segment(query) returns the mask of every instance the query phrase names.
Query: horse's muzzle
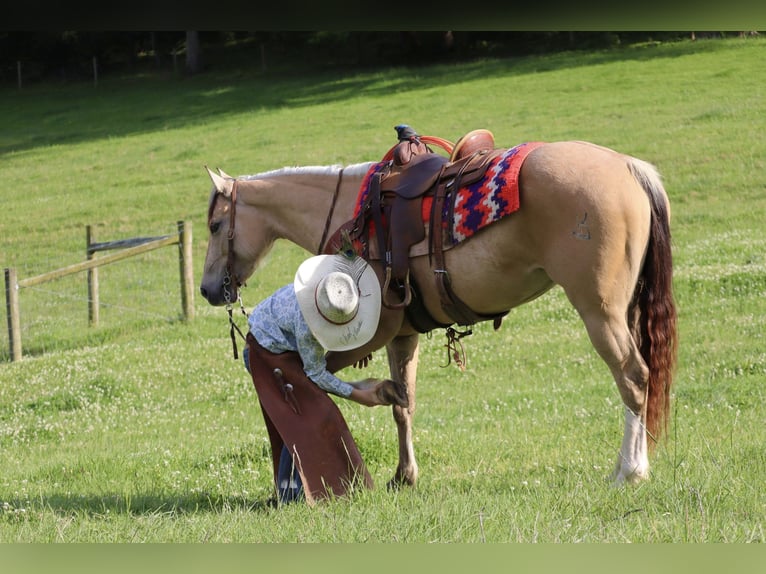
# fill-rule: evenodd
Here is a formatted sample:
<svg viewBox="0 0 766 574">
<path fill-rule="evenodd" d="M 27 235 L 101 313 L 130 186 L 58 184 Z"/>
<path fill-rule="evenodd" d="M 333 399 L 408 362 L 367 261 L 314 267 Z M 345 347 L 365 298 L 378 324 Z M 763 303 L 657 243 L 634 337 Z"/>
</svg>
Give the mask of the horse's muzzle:
<svg viewBox="0 0 766 574">
<path fill-rule="evenodd" d="M 204 285 L 200 285 L 200 293 L 207 301 L 210 305 L 215 306 L 221 306 L 225 305 L 227 301 L 225 299 L 222 286 L 218 288 L 210 288 Z"/>
</svg>

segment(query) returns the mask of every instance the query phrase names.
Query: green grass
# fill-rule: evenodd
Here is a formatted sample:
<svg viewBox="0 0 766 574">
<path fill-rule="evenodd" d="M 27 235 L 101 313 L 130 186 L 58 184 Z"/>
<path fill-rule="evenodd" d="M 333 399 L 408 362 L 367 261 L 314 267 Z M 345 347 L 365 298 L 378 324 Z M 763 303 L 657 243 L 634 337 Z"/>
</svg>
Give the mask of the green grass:
<svg viewBox="0 0 766 574">
<path fill-rule="evenodd" d="M 511 313 L 498 333 L 482 323 L 465 342 L 468 371 L 447 367 L 443 333 L 422 338 L 415 440 L 422 479 L 416 489 L 385 490 L 397 462 L 395 427 L 389 411 L 339 402 L 375 481 L 377 489 L 310 509 L 301 505 L 275 509 L 267 506 L 271 481 L 267 438 L 254 392 L 241 364 L 232 359 L 225 311 L 196 298 L 194 321 L 181 321 L 176 250 L 167 248 L 101 269 L 102 325 L 88 328 L 85 274 L 21 291 L 23 362 L 9 363 L 5 330 L 0 337 L 0 541 L 487 542 L 764 542 L 766 460 L 764 414 L 766 283 L 766 145 L 761 130 L 766 109 L 762 69 L 765 41 L 754 39 L 637 46 L 615 50 L 352 74 L 202 76 L 189 79 L 105 79 L 98 85 L 37 86 L 0 93 L 2 263 L 27 278 L 84 259 L 85 225 L 93 225 L 99 241 L 173 232 L 178 219 L 193 222 L 195 277 L 199 280 L 206 247 L 205 219 L 209 186 L 204 164 L 238 175 L 289 165 L 345 163 L 377 159 L 391 146 L 398 122 L 453 140 L 472 128 L 488 127 L 502 146 L 529 140 L 585 139 L 631 153 L 659 166 L 671 199 L 680 341 L 680 356 L 670 434 L 653 455 L 651 480 L 635 488 L 614 489 L 607 481 L 622 435 L 622 405 L 609 373 L 592 348 L 577 315 L 559 289 Z M 290 278 L 305 252 L 281 243 L 243 293 L 247 309 Z M 378 351 L 368 374 L 385 376 L 385 355 Z"/>
</svg>

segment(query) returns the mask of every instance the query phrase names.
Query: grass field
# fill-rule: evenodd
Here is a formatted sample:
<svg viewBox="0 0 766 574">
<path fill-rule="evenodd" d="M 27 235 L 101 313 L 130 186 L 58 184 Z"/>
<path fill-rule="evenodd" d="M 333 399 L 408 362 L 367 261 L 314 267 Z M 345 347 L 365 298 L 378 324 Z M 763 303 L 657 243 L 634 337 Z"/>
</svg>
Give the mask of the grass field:
<svg viewBox="0 0 766 574">
<path fill-rule="evenodd" d="M 240 175 L 290 165 L 349 163 L 377 159 L 394 143 L 394 124 L 409 123 L 421 132 L 455 140 L 471 128 L 489 127 L 500 146 L 535 140 L 583 139 L 654 162 L 662 173 L 671 200 L 680 350 L 670 434 L 654 453 L 651 480 L 637 487 L 616 489 L 607 482 L 622 436 L 623 408 L 611 376 L 592 348 L 580 320 L 559 289 L 511 313 L 497 333 L 484 323 L 465 341 L 469 369 L 446 368 L 442 332 L 422 339 L 415 441 L 422 476 L 416 489 L 385 490 L 397 462 L 395 426 L 389 411 L 339 402 L 375 481 L 377 488 L 310 509 L 302 505 L 272 509 L 267 437 L 254 392 L 242 365 L 232 359 L 225 311 L 196 298 L 194 320 L 181 320 L 176 250 L 167 248 L 101 269 L 101 326 L 89 327 L 84 273 L 20 292 L 24 360 L 9 362 L 7 333 L 0 336 L 0 542 L 28 542 L 765 542 L 766 490 L 766 340 L 766 172 L 764 39 L 753 38 L 634 46 L 606 52 L 578 53 L 373 72 L 273 75 L 247 71 L 228 76 L 111 78 L 92 84 L 49 85 L 0 91 L 1 266 L 16 268 L 20 279 L 84 260 L 85 225 L 92 225 L 99 240 L 172 233 L 179 219 L 193 223 L 195 276 L 199 281 L 206 245 L 205 217 L 210 186 L 204 164 Z M 247 309 L 290 279 L 305 252 L 281 243 L 242 294 Z M 385 376 L 385 353 L 377 352 L 369 375 Z"/>
</svg>

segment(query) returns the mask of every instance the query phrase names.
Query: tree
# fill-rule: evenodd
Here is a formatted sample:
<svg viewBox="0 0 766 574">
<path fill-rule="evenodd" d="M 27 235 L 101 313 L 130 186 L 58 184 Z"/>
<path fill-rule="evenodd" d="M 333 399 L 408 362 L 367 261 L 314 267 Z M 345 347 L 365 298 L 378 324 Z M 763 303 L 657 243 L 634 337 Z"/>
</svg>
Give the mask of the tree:
<svg viewBox="0 0 766 574">
<path fill-rule="evenodd" d="M 201 71 L 201 54 L 199 38 L 199 31 L 186 31 L 186 69 L 188 73 L 195 74 Z"/>
</svg>

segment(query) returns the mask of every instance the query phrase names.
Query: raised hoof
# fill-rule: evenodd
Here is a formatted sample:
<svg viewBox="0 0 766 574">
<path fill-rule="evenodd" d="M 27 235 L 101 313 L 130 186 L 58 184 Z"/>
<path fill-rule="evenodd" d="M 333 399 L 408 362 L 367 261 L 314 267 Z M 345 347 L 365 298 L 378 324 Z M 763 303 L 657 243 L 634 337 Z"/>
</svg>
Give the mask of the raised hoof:
<svg viewBox="0 0 766 574">
<path fill-rule="evenodd" d="M 403 408 L 407 408 L 409 406 L 409 402 L 406 387 L 402 384 L 390 379 L 386 379 L 378 388 L 376 394 L 383 404 L 390 405 L 396 405 Z"/>
</svg>

